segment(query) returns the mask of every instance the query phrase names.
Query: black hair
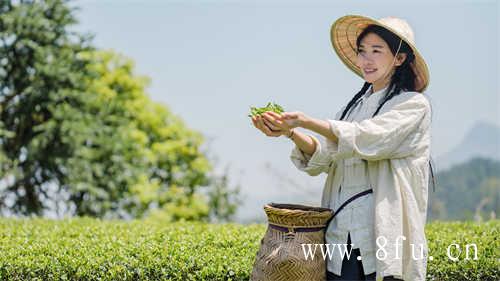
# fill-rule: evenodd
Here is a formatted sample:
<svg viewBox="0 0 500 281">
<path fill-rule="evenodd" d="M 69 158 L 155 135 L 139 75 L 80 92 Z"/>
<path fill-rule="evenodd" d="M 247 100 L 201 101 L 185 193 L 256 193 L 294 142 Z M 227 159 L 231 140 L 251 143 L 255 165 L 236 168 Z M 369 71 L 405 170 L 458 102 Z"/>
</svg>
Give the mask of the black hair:
<svg viewBox="0 0 500 281">
<path fill-rule="evenodd" d="M 373 33 L 381 37 L 388 45 L 393 55 L 396 55 L 399 46 L 399 53 L 403 53 L 406 54 L 406 58 L 401 65 L 396 67 L 395 71 L 390 80 L 389 86 L 386 88 L 385 94 L 372 117 L 378 114 L 383 105 L 389 100 L 403 91 L 416 91 L 415 82 L 416 76 L 411 67 L 411 63 L 416 59 L 413 51 L 409 45 L 404 41 L 400 41 L 400 37 L 387 29 L 377 25 L 368 25 L 358 36 L 356 42 L 356 52 L 359 52 L 360 41 L 369 33 Z M 362 88 L 349 102 L 341 115 L 340 120 L 344 118 L 354 104 L 363 96 L 372 83 L 365 82 Z M 432 163 L 432 157 L 430 157 L 429 162 L 430 171 L 434 192 L 436 183 Z"/>
</svg>

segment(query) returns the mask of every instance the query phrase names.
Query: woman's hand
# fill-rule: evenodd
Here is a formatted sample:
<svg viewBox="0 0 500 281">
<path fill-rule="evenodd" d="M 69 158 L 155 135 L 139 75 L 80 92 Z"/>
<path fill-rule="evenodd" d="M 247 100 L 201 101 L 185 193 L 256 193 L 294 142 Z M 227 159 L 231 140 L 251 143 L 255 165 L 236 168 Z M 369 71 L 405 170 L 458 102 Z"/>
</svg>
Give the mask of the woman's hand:
<svg viewBox="0 0 500 281">
<path fill-rule="evenodd" d="M 279 114 L 269 111 L 262 114 L 263 117 L 274 126 L 280 129 L 280 130 L 289 131 L 294 128 L 299 127 L 304 127 L 304 126 L 310 118 L 301 112 L 286 112 Z"/>
<path fill-rule="evenodd" d="M 253 122 L 255 127 L 262 131 L 265 135 L 276 137 L 283 135 L 289 136 L 292 129 L 298 127 L 303 127 L 310 118 L 301 112 L 286 112 L 279 114 L 272 111 L 267 111 L 259 115 L 252 117 Z"/>
<path fill-rule="evenodd" d="M 280 120 L 285 122 L 288 126 L 288 128 L 292 128 L 299 127 L 306 128 L 306 124 L 310 119 L 310 117 L 301 112 L 297 111 L 293 112 L 287 112 L 281 113 L 281 118 Z"/>
<path fill-rule="evenodd" d="M 284 130 L 281 128 L 277 126 L 267 118 L 263 117 L 265 114 L 264 112 L 263 116 L 258 115 L 256 116 L 252 116 L 252 121 L 254 126 L 261 131 L 267 136 L 272 137 L 278 137 L 282 135 L 289 135 L 291 131 L 287 130 Z"/>
</svg>

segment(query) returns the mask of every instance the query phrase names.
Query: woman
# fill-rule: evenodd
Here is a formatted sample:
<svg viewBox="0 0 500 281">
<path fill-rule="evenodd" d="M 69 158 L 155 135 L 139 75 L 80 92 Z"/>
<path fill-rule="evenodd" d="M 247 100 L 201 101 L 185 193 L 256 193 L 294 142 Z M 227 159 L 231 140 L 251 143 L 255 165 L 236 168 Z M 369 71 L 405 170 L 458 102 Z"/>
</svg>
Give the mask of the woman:
<svg viewBox="0 0 500 281">
<path fill-rule="evenodd" d="M 429 82 L 428 70 L 424 60 L 414 45 L 413 32 L 405 20 L 392 17 L 376 20 L 361 16 L 349 15 L 339 19 L 332 25 L 331 36 L 333 47 L 343 62 L 365 81 L 361 90 L 338 112 L 333 120 L 322 120 L 311 117 L 301 112 L 267 113 L 252 118 L 253 125 L 269 137 L 287 136 L 295 143 L 290 159 L 298 168 L 313 176 L 324 172 L 328 174 L 322 196 L 322 207 L 332 208 L 337 214 L 328 226 L 325 235 L 326 243 L 337 245 L 347 243 L 352 251 L 350 258 L 334 254 L 327 262 L 327 280 L 425 280 L 428 250 L 424 230 L 426 218 L 429 172 L 433 176 L 430 154 L 431 105 L 423 93 Z M 310 130 L 324 137 L 324 142 L 320 142 L 316 137 L 297 131 L 298 127 Z"/>
</svg>

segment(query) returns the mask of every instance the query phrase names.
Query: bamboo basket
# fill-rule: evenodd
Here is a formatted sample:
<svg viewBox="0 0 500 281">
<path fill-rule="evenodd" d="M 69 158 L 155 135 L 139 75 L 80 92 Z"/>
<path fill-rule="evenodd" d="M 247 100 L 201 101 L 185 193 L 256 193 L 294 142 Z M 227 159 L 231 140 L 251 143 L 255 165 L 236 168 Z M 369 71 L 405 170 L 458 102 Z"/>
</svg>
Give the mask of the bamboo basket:
<svg viewBox="0 0 500 281">
<path fill-rule="evenodd" d="M 317 248 L 313 259 L 310 255 L 306 260 L 301 244 L 324 244 L 325 240 L 324 235 L 327 224 L 333 213 L 332 209 L 293 204 L 286 204 L 268 203 L 264 208 L 269 224 L 266 232 L 261 241 L 260 247 L 255 258 L 250 280 L 255 281 L 322 281 L 326 280 L 326 261 L 323 257 L 320 247 Z"/>
</svg>

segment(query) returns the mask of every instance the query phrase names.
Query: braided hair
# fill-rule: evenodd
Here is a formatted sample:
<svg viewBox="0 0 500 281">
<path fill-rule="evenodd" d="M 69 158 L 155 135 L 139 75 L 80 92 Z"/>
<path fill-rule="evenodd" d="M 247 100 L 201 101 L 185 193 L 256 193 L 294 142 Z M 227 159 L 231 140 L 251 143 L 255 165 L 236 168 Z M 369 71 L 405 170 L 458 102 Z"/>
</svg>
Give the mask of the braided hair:
<svg viewBox="0 0 500 281">
<path fill-rule="evenodd" d="M 389 85 L 386 89 L 383 97 L 372 117 L 378 114 L 384 104 L 395 96 L 400 94 L 404 91 L 416 91 L 415 86 L 415 80 L 416 76 L 411 67 L 411 63 L 416 59 L 413 51 L 407 43 L 403 41 L 401 41 L 399 37 L 390 31 L 378 25 L 369 25 L 361 32 L 356 41 L 356 48 L 358 48 L 362 39 L 369 33 L 373 33 L 381 37 L 388 45 L 393 55 L 397 53 L 399 47 L 399 53 L 406 53 L 406 58 L 401 65 L 396 67 L 395 71 L 390 80 Z M 342 113 L 340 119 L 342 121 L 352 106 L 356 104 L 358 100 L 362 97 L 371 85 L 369 82 L 365 82 L 361 90 L 351 99 Z M 436 185 L 432 163 L 432 157 L 430 157 L 429 162 L 430 171 L 434 190 Z"/>
</svg>

